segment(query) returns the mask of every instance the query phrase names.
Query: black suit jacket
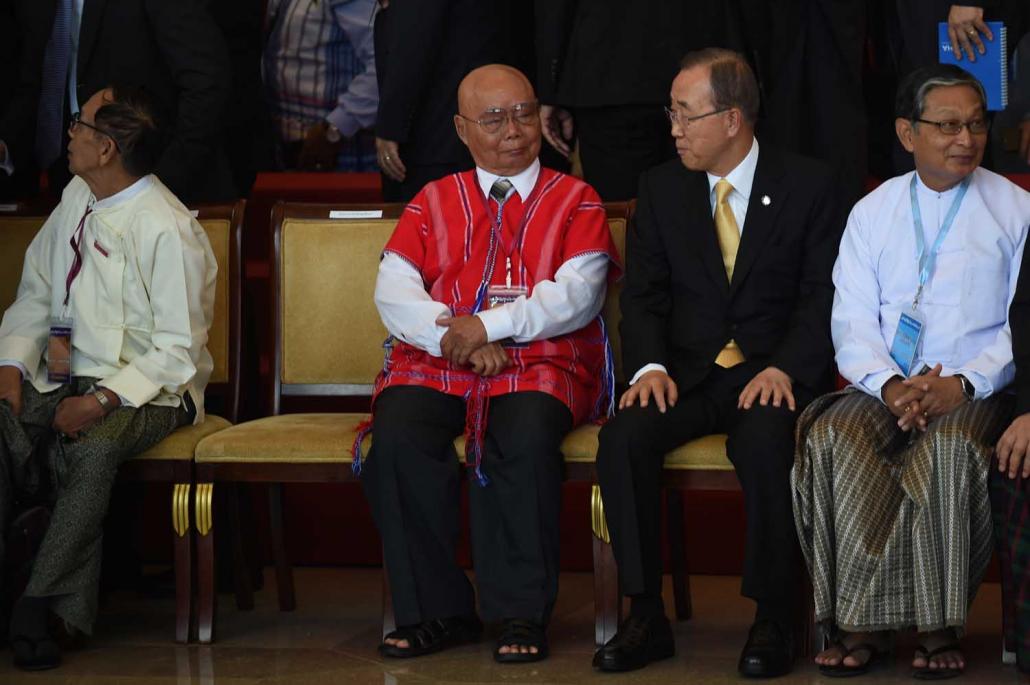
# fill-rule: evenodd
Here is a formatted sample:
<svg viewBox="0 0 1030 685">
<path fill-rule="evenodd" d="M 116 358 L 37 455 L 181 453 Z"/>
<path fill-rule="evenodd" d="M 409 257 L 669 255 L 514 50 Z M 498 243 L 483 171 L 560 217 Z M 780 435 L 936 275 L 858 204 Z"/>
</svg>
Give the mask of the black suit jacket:
<svg viewBox="0 0 1030 685">
<path fill-rule="evenodd" d="M 632 0 L 535 0 L 538 95 L 544 103 L 575 107 L 668 103 L 670 85 L 678 70 L 678 63 L 687 51 L 709 46 L 722 46 L 726 43 L 727 3 L 723 0 Z"/>
<path fill-rule="evenodd" d="M 507 57 L 506 4 L 500 0 L 393 0 L 388 8 L 377 12 L 374 29 L 376 66 L 379 89 L 379 107 L 375 129 L 378 137 L 399 142 L 403 162 L 419 164 L 471 164 L 471 158 L 455 132 L 453 117 L 457 110 L 457 88 L 464 76 L 473 69 L 486 64 L 505 61 Z"/>
<path fill-rule="evenodd" d="M 36 132 L 37 113 L 40 94 L 42 64 L 55 14 L 55 0 L 0 0 L 0 95 L 0 138 L 8 148 L 15 166 L 15 177 L 8 179 L 4 172 L 0 172 L 0 194 L 6 199 L 22 199 L 38 190 L 38 170 L 36 166 L 34 145 Z"/>
<path fill-rule="evenodd" d="M 94 93 L 114 83 L 144 86 L 168 113 L 169 144 L 157 168 L 157 176 L 185 202 L 227 200 L 236 196 L 222 144 L 223 123 L 231 92 L 232 76 L 224 39 L 201 0 L 85 0 L 80 30 L 77 64 L 78 101 L 82 104 Z"/>
<path fill-rule="evenodd" d="M 833 289 L 831 274 L 844 224 L 829 170 L 816 161 L 761 146 L 732 281 L 728 284 L 715 231 L 706 173 L 686 170 L 679 158 L 652 169 L 642 176 L 634 224 L 627 238 L 626 279 L 621 298 L 624 368 L 629 375 L 651 362 L 665 365 L 683 393 L 701 382 L 712 369 L 715 357 L 731 338 L 736 341 L 755 374 L 772 364 L 812 391 L 820 392 L 832 382 L 833 358 L 830 323 Z"/>
</svg>

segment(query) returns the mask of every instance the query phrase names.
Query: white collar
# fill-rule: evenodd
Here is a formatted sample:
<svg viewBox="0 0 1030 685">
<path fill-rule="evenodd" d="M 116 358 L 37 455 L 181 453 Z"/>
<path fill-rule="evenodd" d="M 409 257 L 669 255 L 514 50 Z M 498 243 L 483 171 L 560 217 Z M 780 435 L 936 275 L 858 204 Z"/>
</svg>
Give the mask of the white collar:
<svg viewBox="0 0 1030 685">
<path fill-rule="evenodd" d="M 541 166 L 538 157 L 525 169 L 513 176 L 502 177 L 487 171 L 477 166 L 476 171 L 478 181 L 485 197 L 489 198 L 490 189 L 498 178 L 507 178 L 511 183 L 523 202 L 527 199 L 535 186 L 538 178 Z"/>
<path fill-rule="evenodd" d="M 95 202 L 93 206 L 93 211 L 111 208 L 126 202 L 153 186 L 153 179 L 151 175 L 147 175 L 138 179 L 137 181 L 117 193 L 106 198 Z"/>
<path fill-rule="evenodd" d="M 748 153 L 741 162 L 724 177 L 717 176 L 707 173 L 711 194 L 716 184 L 721 178 L 725 178 L 732 186 L 734 190 L 742 196 L 745 202 L 749 201 L 759 154 L 759 145 L 757 139 L 753 138 L 753 143 Z"/>
<path fill-rule="evenodd" d="M 917 180 L 916 184 L 918 192 L 930 198 L 937 199 L 951 199 L 960 187 L 962 183 L 961 181 L 950 188 L 942 192 L 930 188 L 925 184 L 917 171 L 913 171 Z M 970 173 L 970 178 L 973 176 Z"/>
</svg>

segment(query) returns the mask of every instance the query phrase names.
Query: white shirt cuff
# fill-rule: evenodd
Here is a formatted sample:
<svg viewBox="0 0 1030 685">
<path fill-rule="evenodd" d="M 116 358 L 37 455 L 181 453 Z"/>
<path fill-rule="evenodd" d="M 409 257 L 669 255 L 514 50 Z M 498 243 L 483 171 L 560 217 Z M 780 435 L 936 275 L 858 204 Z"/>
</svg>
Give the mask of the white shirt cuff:
<svg viewBox="0 0 1030 685">
<path fill-rule="evenodd" d="M 639 369 L 634 375 L 630 381 L 630 385 L 634 384 L 645 374 L 651 371 L 655 371 L 656 370 L 668 374 L 668 372 L 665 366 L 657 363 L 649 363 Z"/>
<path fill-rule="evenodd" d="M 23 379 L 27 378 L 29 374 L 27 368 L 20 362 L 16 360 L 8 359 L 0 359 L 0 366 L 12 366 L 18 368 L 21 374 Z"/>
<path fill-rule="evenodd" d="M 886 369 L 868 374 L 856 384 L 859 388 L 868 394 L 874 396 L 882 402 L 882 388 L 893 376 L 904 376 L 900 372 L 894 369 Z"/>
<path fill-rule="evenodd" d="M 514 324 L 510 313 L 506 307 L 496 307 L 478 312 L 475 316 L 479 318 L 486 330 L 488 342 L 494 342 L 507 339 L 512 337 L 514 333 Z"/>
</svg>

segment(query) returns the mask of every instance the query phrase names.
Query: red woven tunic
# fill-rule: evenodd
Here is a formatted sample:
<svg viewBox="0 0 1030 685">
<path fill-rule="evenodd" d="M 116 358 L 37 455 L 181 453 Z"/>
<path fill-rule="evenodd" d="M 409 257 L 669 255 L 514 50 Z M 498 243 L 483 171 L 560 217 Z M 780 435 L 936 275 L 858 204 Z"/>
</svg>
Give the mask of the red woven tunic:
<svg viewBox="0 0 1030 685">
<path fill-rule="evenodd" d="M 490 240 L 497 209 L 496 202 L 483 196 L 474 170 L 453 175 L 428 184 L 405 209 L 385 250 L 406 259 L 419 271 L 433 300 L 446 304 L 456 316 L 473 314 L 491 253 L 494 264 L 489 285 L 505 286 L 505 257 L 511 258 L 511 285 L 524 287 L 531 297 L 535 283 L 553 279 L 561 264 L 575 257 L 593 253 L 605 254 L 612 262 L 608 279 L 619 276 L 620 268 L 603 207 L 595 190 L 580 180 L 542 167 L 534 189 L 524 203 L 515 192 L 504 205 L 501 237 Z M 567 334 L 507 349 L 512 365 L 498 375 L 486 378 L 396 339 L 375 385 L 375 394 L 394 385 L 418 385 L 465 398 L 469 404 L 466 431 L 468 462 L 478 466 L 488 397 L 514 392 L 539 391 L 554 396 L 568 407 L 576 424 L 601 415 L 607 406 L 606 363 L 610 365 L 610 354 L 600 315 L 584 328 Z"/>
</svg>

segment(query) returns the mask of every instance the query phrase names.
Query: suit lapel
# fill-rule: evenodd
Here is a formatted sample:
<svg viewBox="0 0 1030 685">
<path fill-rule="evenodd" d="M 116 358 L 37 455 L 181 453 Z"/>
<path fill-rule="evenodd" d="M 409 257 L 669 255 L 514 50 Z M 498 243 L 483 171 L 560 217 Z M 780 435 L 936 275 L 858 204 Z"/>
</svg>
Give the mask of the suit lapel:
<svg viewBox="0 0 1030 685">
<path fill-rule="evenodd" d="M 775 219 L 787 201 L 788 189 L 784 181 L 784 170 L 780 158 L 766 146 L 760 150 L 748 205 L 747 213 L 736 260 L 730 291 L 731 296 L 739 289 L 775 228 Z"/>
<path fill-rule="evenodd" d="M 730 291 L 712 215 L 709 184 L 705 172 L 689 172 L 685 167 L 680 167 L 686 191 L 681 194 L 688 242 L 703 263 L 710 277 L 723 292 Z"/>
<path fill-rule="evenodd" d="M 84 0 L 83 5 L 83 14 L 80 20 L 80 26 L 77 59 L 76 64 L 77 77 L 81 80 L 96 42 L 105 8 L 106 0 Z"/>
</svg>

